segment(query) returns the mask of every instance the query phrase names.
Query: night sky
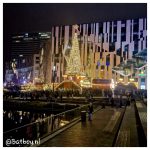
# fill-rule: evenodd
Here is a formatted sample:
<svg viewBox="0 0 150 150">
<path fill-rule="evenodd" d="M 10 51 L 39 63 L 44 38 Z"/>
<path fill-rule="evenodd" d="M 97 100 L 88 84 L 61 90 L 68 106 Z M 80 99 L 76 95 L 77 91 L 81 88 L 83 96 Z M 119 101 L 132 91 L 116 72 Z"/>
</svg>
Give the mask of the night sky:
<svg viewBox="0 0 150 150">
<path fill-rule="evenodd" d="M 136 3 L 125 3 L 127 4 L 122 3 L 118 4 L 116 3 L 110 4 L 112 3 L 105 4 L 101 3 L 95 4 L 86 3 L 88 4 L 79 3 L 81 4 L 60 4 L 62 3 L 56 4 L 38 4 L 40 3 L 29 4 L 25 3 L 19 4 L 4 3 L 3 6 L 3 25 L 4 33 L 3 31 L 4 43 L 4 53 L 3 51 L 4 62 L 9 60 L 10 45 L 9 43 L 10 39 L 10 35 L 14 33 L 27 32 L 28 32 L 51 31 L 51 26 L 56 25 L 64 25 L 85 23 L 106 21 L 119 20 L 129 19 L 143 17 L 147 17 L 147 4 L 141 3 L 140 4 Z"/>
</svg>

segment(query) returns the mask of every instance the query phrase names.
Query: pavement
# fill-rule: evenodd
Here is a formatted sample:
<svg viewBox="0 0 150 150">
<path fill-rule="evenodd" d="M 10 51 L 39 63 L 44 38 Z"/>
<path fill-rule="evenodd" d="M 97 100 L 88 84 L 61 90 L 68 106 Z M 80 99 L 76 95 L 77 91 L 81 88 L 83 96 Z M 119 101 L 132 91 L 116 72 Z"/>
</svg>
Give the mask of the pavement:
<svg viewBox="0 0 150 150">
<path fill-rule="evenodd" d="M 115 145 L 115 147 L 137 147 L 139 146 L 138 137 L 138 133 L 136 125 L 136 119 L 135 112 L 134 103 L 131 103 L 131 105 L 126 107 L 126 109 L 123 119 L 118 135 Z"/>
<path fill-rule="evenodd" d="M 117 131 L 119 122 L 124 110 L 124 108 L 117 108 L 105 107 L 105 109 L 102 109 L 93 114 L 92 121 L 85 120 L 87 121 L 85 122 L 79 122 L 70 128 L 59 134 L 53 138 L 42 144 L 41 147 L 111 147 L 113 143 L 113 141 Z"/>
<path fill-rule="evenodd" d="M 147 106 L 142 102 L 144 101 L 136 101 L 136 106 L 138 111 L 139 117 L 141 121 L 142 126 L 144 131 L 144 133 L 147 139 Z"/>
</svg>

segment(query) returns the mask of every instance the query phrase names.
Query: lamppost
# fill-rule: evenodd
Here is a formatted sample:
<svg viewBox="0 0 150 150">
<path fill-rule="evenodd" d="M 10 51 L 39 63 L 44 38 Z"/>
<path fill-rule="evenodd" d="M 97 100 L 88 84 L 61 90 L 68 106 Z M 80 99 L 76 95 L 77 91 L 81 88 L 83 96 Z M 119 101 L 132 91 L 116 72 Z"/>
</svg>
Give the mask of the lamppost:
<svg viewBox="0 0 150 150">
<path fill-rule="evenodd" d="M 53 91 L 54 93 L 54 88 L 55 76 L 56 67 L 54 65 L 52 71 L 52 77 L 53 87 Z"/>
<path fill-rule="evenodd" d="M 73 99 L 73 80 L 72 82 L 72 101 Z"/>
<path fill-rule="evenodd" d="M 113 79 L 112 78 L 111 83 L 112 95 L 113 99 L 114 97 L 114 92 L 115 84 Z"/>
</svg>

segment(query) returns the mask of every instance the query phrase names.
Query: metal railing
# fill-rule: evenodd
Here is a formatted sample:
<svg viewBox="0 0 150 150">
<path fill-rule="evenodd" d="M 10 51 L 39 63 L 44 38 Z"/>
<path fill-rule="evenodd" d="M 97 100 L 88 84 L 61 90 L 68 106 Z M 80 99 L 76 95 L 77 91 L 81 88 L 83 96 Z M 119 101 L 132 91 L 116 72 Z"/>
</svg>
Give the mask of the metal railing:
<svg viewBox="0 0 150 150">
<path fill-rule="evenodd" d="M 38 118 L 36 121 L 14 129 L 4 132 L 3 133 L 3 146 L 7 146 L 6 144 L 6 140 L 9 139 L 22 139 L 22 138 L 26 140 L 35 140 L 40 138 L 41 139 L 47 136 L 61 128 L 62 128 L 68 124 L 78 119 L 81 115 L 81 111 L 88 111 L 88 103 L 87 105 L 83 105 L 79 107 L 54 115 L 52 113 L 51 116 L 44 118 Z M 99 104 L 100 103 L 93 103 L 93 107 L 94 109 L 98 108 Z M 28 145 L 15 145 L 18 146 L 30 146 Z M 11 144 L 10 146 L 12 146 Z M 14 144 L 13 146 L 15 146 Z"/>
</svg>

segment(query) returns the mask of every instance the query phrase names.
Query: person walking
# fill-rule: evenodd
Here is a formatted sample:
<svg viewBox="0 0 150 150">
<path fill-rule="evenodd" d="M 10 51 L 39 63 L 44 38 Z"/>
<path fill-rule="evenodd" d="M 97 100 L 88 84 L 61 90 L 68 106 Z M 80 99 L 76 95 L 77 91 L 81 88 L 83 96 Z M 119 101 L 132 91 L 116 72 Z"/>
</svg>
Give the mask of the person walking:
<svg viewBox="0 0 150 150">
<path fill-rule="evenodd" d="M 88 117 L 89 121 L 93 121 L 92 120 L 93 107 L 92 103 L 90 103 L 88 107 Z"/>
</svg>

